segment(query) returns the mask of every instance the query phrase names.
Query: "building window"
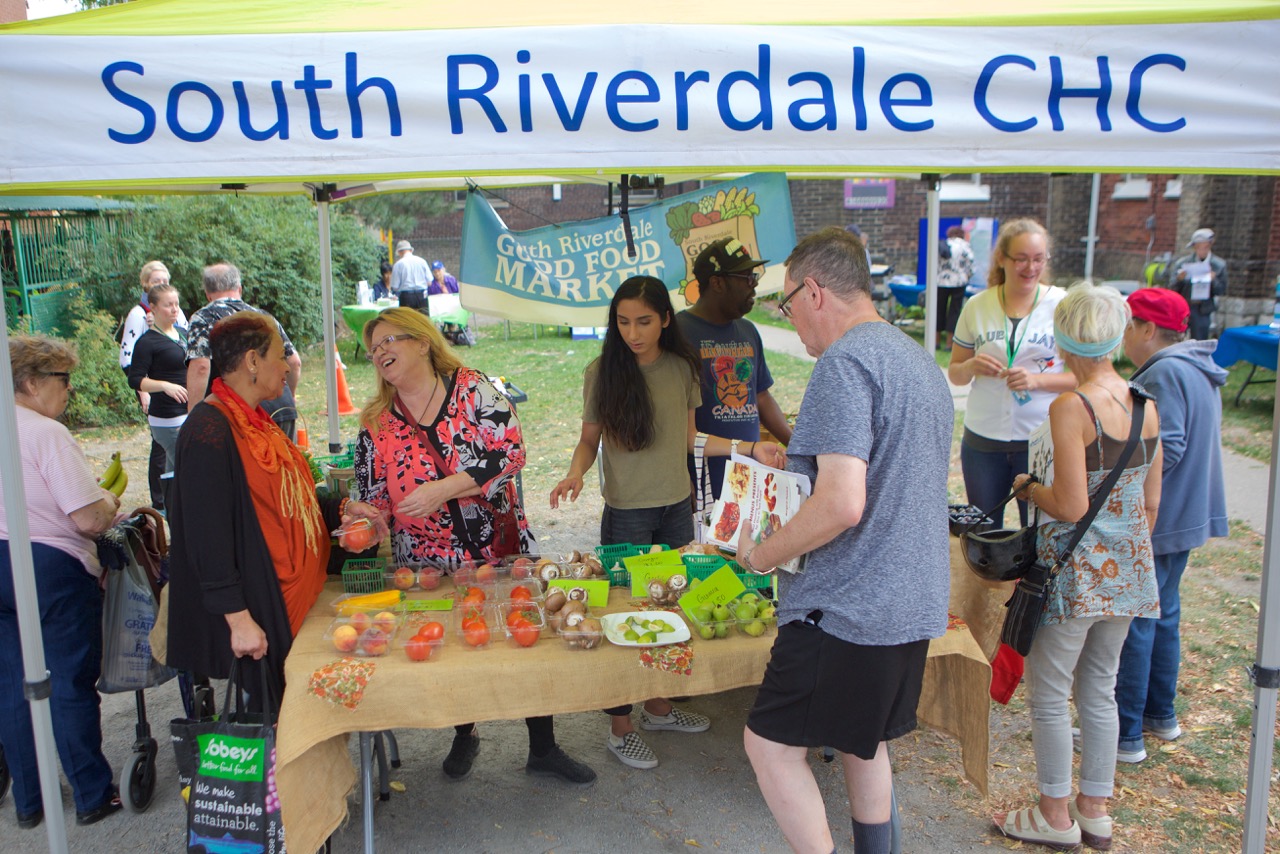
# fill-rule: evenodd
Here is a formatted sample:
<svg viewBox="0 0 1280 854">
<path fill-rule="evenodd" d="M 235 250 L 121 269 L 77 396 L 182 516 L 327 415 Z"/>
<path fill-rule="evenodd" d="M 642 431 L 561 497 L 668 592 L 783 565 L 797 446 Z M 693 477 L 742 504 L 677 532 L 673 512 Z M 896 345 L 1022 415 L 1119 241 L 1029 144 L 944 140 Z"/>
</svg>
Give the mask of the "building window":
<svg viewBox="0 0 1280 854">
<path fill-rule="evenodd" d="M 991 197 L 990 186 L 982 183 L 982 173 L 953 173 L 942 175 L 939 193 L 939 199 L 943 202 L 989 202 Z"/>
<path fill-rule="evenodd" d="M 1121 176 L 1113 189 L 1112 196 L 1113 200 L 1145 200 L 1150 198 L 1152 187 L 1151 182 L 1146 175 L 1136 174 L 1126 174 Z"/>
<path fill-rule="evenodd" d="M 465 207 L 469 191 L 464 189 L 453 191 L 454 208 L 462 211 Z M 493 209 L 501 209 L 509 207 L 509 203 L 505 200 L 488 194 L 486 198 Z"/>
<path fill-rule="evenodd" d="M 1167 199 L 1180 199 L 1183 183 L 1181 178 L 1171 178 L 1166 182 L 1164 190 L 1164 197 Z"/>
</svg>

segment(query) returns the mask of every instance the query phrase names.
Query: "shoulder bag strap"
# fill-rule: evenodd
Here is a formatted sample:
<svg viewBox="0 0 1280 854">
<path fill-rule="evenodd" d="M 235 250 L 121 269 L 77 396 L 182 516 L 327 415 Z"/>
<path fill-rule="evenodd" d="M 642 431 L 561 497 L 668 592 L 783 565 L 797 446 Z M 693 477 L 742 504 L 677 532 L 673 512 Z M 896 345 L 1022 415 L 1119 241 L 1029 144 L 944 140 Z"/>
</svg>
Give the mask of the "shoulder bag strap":
<svg viewBox="0 0 1280 854">
<path fill-rule="evenodd" d="M 701 432 L 697 432 L 694 445 L 695 481 L 696 486 L 694 512 L 695 542 L 704 543 L 703 533 L 711 492 L 709 471 L 706 466 L 705 455 L 705 446 L 709 436 Z"/>
<path fill-rule="evenodd" d="M 1145 412 L 1146 397 L 1145 393 L 1131 385 L 1130 392 L 1134 405 L 1129 437 L 1116 463 L 1092 497 L 1088 510 L 1076 526 L 1065 548 L 1060 552 L 1055 569 L 1066 562 L 1090 526 L 1132 456 L 1141 437 Z"/>
</svg>

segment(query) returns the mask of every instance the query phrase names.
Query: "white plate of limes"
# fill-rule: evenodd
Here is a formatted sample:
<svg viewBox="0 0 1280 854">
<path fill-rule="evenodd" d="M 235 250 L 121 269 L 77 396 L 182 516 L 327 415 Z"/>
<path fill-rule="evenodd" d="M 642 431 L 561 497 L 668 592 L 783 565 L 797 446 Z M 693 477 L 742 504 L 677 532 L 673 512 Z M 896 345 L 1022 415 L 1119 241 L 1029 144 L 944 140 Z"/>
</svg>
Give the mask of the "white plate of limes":
<svg viewBox="0 0 1280 854">
<path fill-rule="evenodd" d="M 692 635 L 683 618 L 671 611 L 632 611 L 602 615 L 601 622 L 607 639 L 615 645 L 633 647 L 652 647 L 688 641 Z"/>
</svg>

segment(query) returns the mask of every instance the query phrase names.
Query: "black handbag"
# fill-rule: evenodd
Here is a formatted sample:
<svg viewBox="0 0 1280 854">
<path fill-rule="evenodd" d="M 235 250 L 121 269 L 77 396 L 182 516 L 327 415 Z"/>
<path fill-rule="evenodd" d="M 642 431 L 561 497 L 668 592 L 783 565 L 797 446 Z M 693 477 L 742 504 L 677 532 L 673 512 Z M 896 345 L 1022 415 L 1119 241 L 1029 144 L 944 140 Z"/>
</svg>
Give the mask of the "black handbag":
<svg viewBox="0 0 1280 854">
<path fill-rule="evenodd" d="M 977 527 L 1003 517 L 1004 507 L 1017 496 L 1018 491 L 1014 491 L 990 511 L 981 514 L 977 522 L 972 522 L 960 533 L 962 557 L 970 570 L 984 580 L 998 582 L 1018 580 L 1028 573 L 1036 561 L 1036 546 L 1040 512 L 1038 506 L 1030 525 L 1019 529 L 997 529 L 978 532 Z"/>
<path fill-rule="evenodd" d="M 1145 401 L 1150 398 L 1140 387 L 1130 384 L 1130 392 L 1134 407 L 1129 438 L 1115 465 L 1093 495 L 1088 510 L 1073 530 L 1066 545 L 1060 552 L 1051 566 L 1047 566 L 1041 561 L 1036 561 L 1029 570 L 1018 582 L 1013 594 L 1006 604 L 1007 611 L 1001 632 L 1001 641 L 1024 657 L 1029 653 L 1041 622 L 1055 579 L 1069 559 L 1110 493 L 1133 454 L 1140 439 L 1145 413 Z"/>
</svg>

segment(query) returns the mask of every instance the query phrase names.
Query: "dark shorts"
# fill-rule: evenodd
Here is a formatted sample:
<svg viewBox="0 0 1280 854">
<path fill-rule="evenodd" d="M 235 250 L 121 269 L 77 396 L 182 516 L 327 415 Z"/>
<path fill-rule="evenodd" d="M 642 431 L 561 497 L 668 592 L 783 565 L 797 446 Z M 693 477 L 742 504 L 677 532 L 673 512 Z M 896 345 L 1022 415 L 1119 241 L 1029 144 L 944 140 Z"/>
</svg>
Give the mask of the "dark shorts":
<svg viewBox="0 0 1280 854">
<path fill-rule="evenodd" d="M 758 736 L 780 744 L 804 747 L 826 746 L 867 761 L 874 758 L 880 742 L 895 739 L 917 728 L 916 715 L 929 643 L 927 639 L 896 646 L 862 646 L 839 639 L 814 626 L 796 620 L 780 627 L 756 701 L 747 719 L 747 727 Z"/>
</svg>

